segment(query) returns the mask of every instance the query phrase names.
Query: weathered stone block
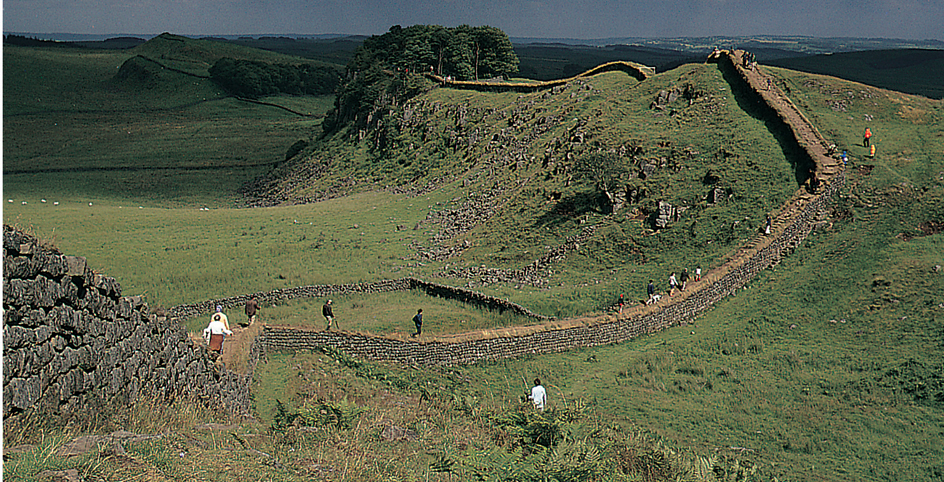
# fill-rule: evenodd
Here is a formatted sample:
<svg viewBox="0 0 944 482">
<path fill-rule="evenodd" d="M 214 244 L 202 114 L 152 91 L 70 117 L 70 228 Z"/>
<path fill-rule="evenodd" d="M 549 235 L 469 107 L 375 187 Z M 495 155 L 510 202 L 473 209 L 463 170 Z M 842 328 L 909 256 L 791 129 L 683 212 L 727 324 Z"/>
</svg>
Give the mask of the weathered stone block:
<svg viewBox="0 0 944 482">
<path fill-rule="evenodd" d="M 65 274 L 69 276 L 75 276 L 77 277 L 84 276 L 86 270 L 87 258 L 75 256 L 62 256 L 66 266 L 66 270 Z"/>
<path fill-rule="evenodd" d="M 38 400 L 41 393 L 40 388 L 40 380 L 36 376 L 27 378 L 16 378 L 10 381 L 4 391 L 4 398 L 11 400 L 11 407 L 21 410 L 25 410 L 29 408 Z"/>
</svg>

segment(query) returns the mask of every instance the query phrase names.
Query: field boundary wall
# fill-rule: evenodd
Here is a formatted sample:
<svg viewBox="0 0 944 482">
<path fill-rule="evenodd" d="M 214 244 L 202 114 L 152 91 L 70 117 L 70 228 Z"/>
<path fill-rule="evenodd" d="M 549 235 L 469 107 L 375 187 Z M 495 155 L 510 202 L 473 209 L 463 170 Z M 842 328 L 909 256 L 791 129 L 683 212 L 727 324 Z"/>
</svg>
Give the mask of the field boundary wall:
<svg viewBox="0 0 944 482">
<path fill-rule="evenodd" d="M 600 65 L 578 75 L 568 78 L 548 81 L 532 82 L 484 81 L 463 81 L 449 80 L 437 75 L 429 73 L 425 76 L 443 86 L 458 89 L 492 92 L 532 92 L 565 85 L 573 81 L 606 72 L 615 71 L 622 71 L 633 77 L 639 81 L 643 81 L 655 73 L 654 68 L 632 62 L 622 61 L 612 61 Z"/>
<path fill-rule="evenodd" d="M 383 280 L 375 282 L 333 285 L 313 285 L 260 292 L 200 302 L 195 304 L 179 305 L 169 309 L 168 316 L 183 319 L 214 311 L 217 305 L 225 309 L 241 307 L 253 297 L 261 304 L 268 304 L 295 299 L 318 298 L 350 294 L 364 294 L 416 290 L 422 291 L 429 295 L 458 301 L 475 306 L 495 311 L 510 311 L 516 314 L 543 321 L 549 321 L 554 317 L 534 313 L 522 306 L 503 299 L 466 289 L 424 281 L 413 277 L 407 277 L 391 280 Z"/>
<path fill-rule="evenodd" d="M 789 128 L 793 135 L 792 139 L 811 159 L 820 184 L 814 189 L 800 188 L 773 216 L 771 234 L 758 236 L 737 251 L 721 266 L 707 273 L 701 282 L 692 283 L 689 289 L 654 305 L 630 307 L 621 314 L 582 319 L 554 320 L 541 325 L 484 331 L 428 340 L 417 340 L 352 333 L 307 330 L 287 327 L 266 326 L 261 336 L 261 344 L 267 350 L 281 351 L 308 350 L 330 347 L 360 358 L 423 366 L 444 366 L 465 364 L 623 342 L 633 338 L 687 322 L 719 300 L 736 292 L 764 269 L 777 264 L 809 235 L 822 213 L 844 184 L 845 176 L 843 166 L 829 156 L 828 144 L 818 131 L 783 93 L 771 88 L 765 76 L 754 68 L 744 68 L 742 51 L 725 51 L 714 59 L 747 89 L 763 101 L 772 116 Z"/>
<path fill-rule="evenodd" d="M 174 320 L 151 313 L 140 296 L 122 296 L 118 281 L 92 271 L 82 257 L 63 255 L 53 248 L 44 246 L 33 236 L 4 224 L 3 241 L 3 417 L 5 422 L 30 412 L 63 417 L 84 416 L 113 401 L 128 404 L 144 397 L 160 397 L 171 399 L 183 396 L 203 400 L 209 405 L 221 405 L 236 413 L 250 411 L 251 369 L 260 354 L 260 346 L 253 346 L 249 374 L 238 374 L 220 366 L 205 346 L 193 343 L 183 328 Z"/>
</svg>

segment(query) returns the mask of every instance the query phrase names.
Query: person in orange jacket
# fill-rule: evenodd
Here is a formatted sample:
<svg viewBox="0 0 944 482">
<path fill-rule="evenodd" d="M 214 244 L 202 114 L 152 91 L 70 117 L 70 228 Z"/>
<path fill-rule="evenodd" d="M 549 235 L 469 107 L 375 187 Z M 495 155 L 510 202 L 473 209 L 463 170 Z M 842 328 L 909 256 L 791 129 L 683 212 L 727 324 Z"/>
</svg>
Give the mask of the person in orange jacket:
<svg viewBox="0 0 944 482">
<path fill-rule="evenodd" d="M 864 135 L 864 140 L 863 142 L 865 147 L 869 147 L 870 145 L 870 139 L 872 135 L 870 128 L 866 127 Z"/>
</svg>

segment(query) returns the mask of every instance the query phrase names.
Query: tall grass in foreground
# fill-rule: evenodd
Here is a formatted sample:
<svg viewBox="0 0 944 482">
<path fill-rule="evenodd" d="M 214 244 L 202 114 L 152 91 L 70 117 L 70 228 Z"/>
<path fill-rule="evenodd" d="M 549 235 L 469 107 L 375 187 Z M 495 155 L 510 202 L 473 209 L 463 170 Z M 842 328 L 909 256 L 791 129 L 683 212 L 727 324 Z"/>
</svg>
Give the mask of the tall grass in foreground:
<svg viewBox="0 0 944 482">
<path fill-rule="evenodd" d="M 325 467 L 343 467 L 348 480 L 362 480 L 379 475 L 393 479 L 466 480 L 714 480 L 714 475 L 752 481 L 757 468 L 733 457 L 702 457 L 678 451 L 642 431 L 609 423 L 593 405 L 579 399 L 558 402 L 548 412 L 539 412 L 515 394 L 481 396 L 463 382 L 463 376 L 449 370 L 435 371 L 410 369 L 357 361 L 331 351 L 274 355 L 256 378 L 262 384 L 276 377 L 273 371 L 288 371 L 289 390 L 278 393 L 297 393 L 292 399 L 257 408 L 270 425 L 275 438 L 301 452 L 316 450 Z M 352 439 L 359 450 L 344 449 Z M 270 394 L 260 385 L 259 394 Z"/>
<path fill-rule="evenodd" d="M 252 419 L 238 420 L 183 398 L 168 404 L 144 400 L 127 407 L 105 405 L 104 410 L 66 427 L 40 418 L 18 420 L 6 426 L 5 445 L 34 444 L 5 459 L 4 476 L 12 480 L 38 480 L 45 471 L 75 470 L 85 480 L 301 480 L 322 479 L 351 481 L 388 480 L 594 480 L 601 481 L 686 479 L 711 481 L 714 474 L 730 474 L 750 481 L 756 467 L 716 456 L 702 457 L 680 452 L 642 432 L 608 424 L 592 406 L 575 399 L 542 413 L 517 398 L 494 403 L 478 398 L 455 374 L 424 372 L 356 361 L 332 351 L 306 354 L 274 354 L 257 375 L 257 380 L 272 379 L 261 373 L 285 369 L 295 374 L 289 378 L 300 396 L 272 405 L 275 410 L 260 422 Z M 107 435 L 118 429 L 149 436 L 148 440 L 98 444 L 85 454 L 66 458 L 54 454 L 61 446 L 80 435 Z M 257 392 L 256 398 L 287 395 Z"/>
</svg>

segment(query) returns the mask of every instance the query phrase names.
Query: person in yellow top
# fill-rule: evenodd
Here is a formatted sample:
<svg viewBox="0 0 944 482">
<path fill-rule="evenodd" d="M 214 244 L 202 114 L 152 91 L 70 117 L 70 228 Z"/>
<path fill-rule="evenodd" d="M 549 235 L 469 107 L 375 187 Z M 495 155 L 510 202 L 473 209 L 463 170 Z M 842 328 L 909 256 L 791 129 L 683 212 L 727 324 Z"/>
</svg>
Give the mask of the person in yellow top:
<svg viewBox="0 0 944 482">
<path fill-rule="evenodd" d="M 227 315 L 224 314 L 222 310 L 223 310 L 221 305 L 216 305 L 215 313 L 212 317 L 212 319 L 218 321 L 222 322 L 226 330 L 230 330 L 230 328 Z"/>
</svg>

